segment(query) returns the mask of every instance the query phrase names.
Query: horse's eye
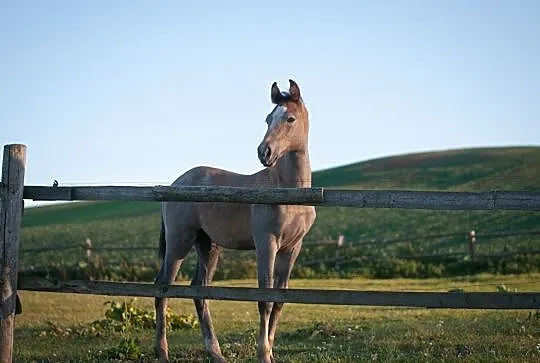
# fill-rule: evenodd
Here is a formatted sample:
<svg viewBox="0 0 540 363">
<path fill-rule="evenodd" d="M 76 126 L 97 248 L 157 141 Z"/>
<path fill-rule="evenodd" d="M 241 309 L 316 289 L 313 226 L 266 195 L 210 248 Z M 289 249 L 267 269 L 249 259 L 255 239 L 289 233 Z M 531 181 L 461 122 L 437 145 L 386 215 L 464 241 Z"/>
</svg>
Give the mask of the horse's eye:
<svg viewBox="0 0 540 363">
<path fill-rule="evenodd" d="M 290 123 L 294 122 L 296 119 L 294 116 L 291 116 L 287 118 L 287 122 Z"/>
</svg>

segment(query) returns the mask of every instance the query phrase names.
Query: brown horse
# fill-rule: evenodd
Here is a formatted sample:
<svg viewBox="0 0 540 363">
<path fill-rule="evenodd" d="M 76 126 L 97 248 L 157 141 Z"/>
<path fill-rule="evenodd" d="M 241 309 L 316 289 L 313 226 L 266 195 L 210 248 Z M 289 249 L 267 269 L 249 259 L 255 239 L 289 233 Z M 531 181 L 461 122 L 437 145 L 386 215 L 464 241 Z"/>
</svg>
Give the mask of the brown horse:
<svg viewBox="0 0 540 363">
<path fill-rule="evenodd" d="M 220 248 L 256 249 L 258 282 L 260 288 L 287 288 L 292 268 L 301 249 L 303 238 L 312 226 L 316 216 L 315 210 L 312 206 L 175 202 L 165 202 L 162 206 L 162 221 L 160 243 L 161 268 L 156 279 L 157 284 L 172 284 L 184 259 L 192 247 L 196 248 L 198 255 L 198 266 L 191 285 L 208 285 L 211 281 L 217 265 Z M 276 106 L 266 118 L 267 131 L 258 148 L 258 158 L 266 168 L 252 175 L 244 175 L 209 167 L 195 167 L 179 177 L 172 186 L 198 185 L 260 187 L 311 187 L 311 169 L 308 151 L 308 135 L 309 127 L 308 112 L 301 97 L 298 85 L 291 79 L 289 92 L 281 92 L 275 82 L 271 88 L 271 100 Z M 259 302 L 260 330 L 258 341 L 258 357 L 261 362 L 274 362 L 272 350 L 277 325 L 284 303 Z M 207 300 L 195 299 L 195 304 L 207 352 L 218 362 L 225 362 L 213 326 Z M 156 352 L 160 361 L 168 362 L 168 346 L 166 336 L 166 298 L 156 298 Z"/>
</svg>

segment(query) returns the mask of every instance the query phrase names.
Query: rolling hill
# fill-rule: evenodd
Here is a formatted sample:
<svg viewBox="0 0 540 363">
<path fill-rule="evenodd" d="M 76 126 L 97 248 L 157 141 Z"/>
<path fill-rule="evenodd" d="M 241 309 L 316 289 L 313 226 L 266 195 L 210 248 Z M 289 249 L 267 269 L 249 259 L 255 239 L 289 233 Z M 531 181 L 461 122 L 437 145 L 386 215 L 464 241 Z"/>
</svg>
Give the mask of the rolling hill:
<svg viewBox="0 0 540 363">
<path fill-rule="evenodd" d="M 312 173 L 314 186 L 337 188 L 433 190 L 462 191 L 511 190 L 540 191 L 540 147 L 507 147 L 503 148 L 480 148 L 409 154 L 370 160 Z M 465 234 L 473 229 L 482 234 L 504 231 L 519 231 L 540 228 L 540 213 L 527 212 L 443 211 L 338 208 L 320 207 L 316 223 L 305 239 L 313 241 L 335 239 L 341 234 L 352 244 L 370 241 L 381 242 L 362 249 L 362 253 L 394 254 L 403 250 L 404 244 L 387 245 L 382 242 L 389 239 L 407 238 L 407 249 L 421 253 L 462 252 L 467 250 Z M 26 209 L 23 221 L 22 250 L 64 244 L 78 244 L 90 237 L 96 246 L 156 246 L 159 232 L 159 203 L 145 202 L 81 202 Z M 521 236 L 478 240 L 483 253 L 540 247 L 540 236 Z M 51 253 L 21 253 L 21 265 L 30 268 L 52 261 L 56 263 L 69 263 L 80 260 L 82 256 L 80 249 Z M 155 252 L 102 252 L 110 260 L 133 259 L 156 262 Z M 308 260 L 325 253 L 319 247 L 306 245 L 299 260 Z M 426 239 L 423 237 L 439 234 L 450 236 Z"/>
<path fill-rule="evenodd" d="M 421 190 L 471 191 L 494 190 L 517 190 L 540 191 L 540 147 L 508 147 L 506 148 L 484 148 L 453 150 L 411 154 L 380 158 L 320 171 L 313 172 L 313 186 L 318 187 L 365 189 L 398 189 Z M 25 227 L 56 224 L 77 223 L 101 219 L 131 217 L 159 212 L 159 203 L 144 202 L 85 202 L 83 203 L 70 203 L 26 209 L 23 223 Z"/>
<path fill-rule="evenodd" d="M 313 175 L 314 185 L 328 187 L 343 187 L 363 189 L 398 189 L 421 190 L 470 191 L 493 190 L 540 190 L 540 147 L 508 147 L 506 148 L 485 148 L 463 149 L 410 154 L 381 158 L 316 172 Z"/>
</svg>

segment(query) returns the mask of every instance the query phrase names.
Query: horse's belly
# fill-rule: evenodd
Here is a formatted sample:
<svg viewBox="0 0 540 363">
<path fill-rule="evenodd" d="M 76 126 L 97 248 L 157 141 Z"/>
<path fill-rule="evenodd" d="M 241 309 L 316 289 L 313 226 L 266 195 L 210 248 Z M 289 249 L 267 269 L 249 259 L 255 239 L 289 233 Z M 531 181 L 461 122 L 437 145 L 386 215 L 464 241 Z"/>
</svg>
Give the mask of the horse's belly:
<svg viewBox="0 0 540 363">
<path fill-rule="evenodd" d="M 241 204 L 213 203 L 200 203 L 198 206 L 198 211 L 201 227 L 209 236 L 214 242 L 226 248 L 239 249 L 253 249 L 254 245 L 251 232 L 250 217 L 250 206 Z"/>
</svg>

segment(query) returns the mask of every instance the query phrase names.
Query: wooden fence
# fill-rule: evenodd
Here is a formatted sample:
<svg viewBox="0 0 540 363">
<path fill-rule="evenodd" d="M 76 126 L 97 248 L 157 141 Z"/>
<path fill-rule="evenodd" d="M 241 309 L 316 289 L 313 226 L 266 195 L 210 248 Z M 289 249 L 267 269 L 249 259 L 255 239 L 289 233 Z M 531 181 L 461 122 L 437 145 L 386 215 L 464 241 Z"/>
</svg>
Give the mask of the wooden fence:
<svg viewBox="0 0 540 363">
<path fill-rule="evenodd" d="M 540 308 L 540 293 L 462 293 L 353 291 L 343 290 L 298 290 L 172 286 L 130 283 L 67 281 L 53 281 L 34 279 L 18 281 L 18 260 L 23 199 L 44 200 L 125 200 L 217 202 L 259 204 L 295 204 L 368 208 L 391 208 L 453 210 L 517 210 L 540 211 L 540 193 L 495 191 L 475 193 L 465 192 L 433 192 L 366 190 L 337 190 L 318 188 L 292 188 L 258 189 L 227 187 L 192 186 L 179 188 L 159 186 L 153 187 L 63 187 L 23 186 L 26 155 L 26 145 L 6 145 L 4 149 L 2 169 L 0 230 L 1 242 L 1 296 L 0 357 L 1 362 L 12 362 L 14 317 L 16 310 L 17 290 L 50 291 L 68 293 L 141 296 L 164 296 L 180 298 L 200 298 L 248 301 L 265 301 L 322 304 L 337 304 L 383 306 L 411 306 L 435 308 L 530 309 Z"/>
</svg>

